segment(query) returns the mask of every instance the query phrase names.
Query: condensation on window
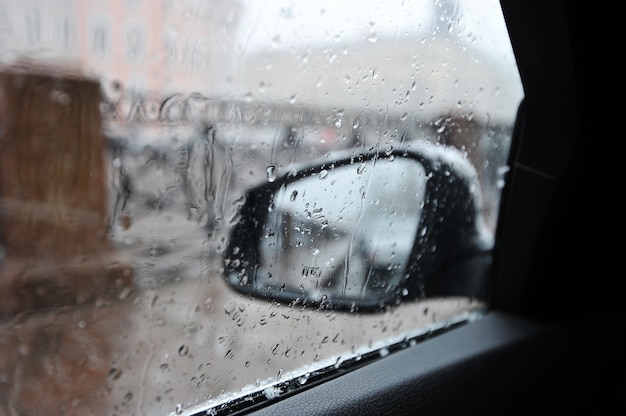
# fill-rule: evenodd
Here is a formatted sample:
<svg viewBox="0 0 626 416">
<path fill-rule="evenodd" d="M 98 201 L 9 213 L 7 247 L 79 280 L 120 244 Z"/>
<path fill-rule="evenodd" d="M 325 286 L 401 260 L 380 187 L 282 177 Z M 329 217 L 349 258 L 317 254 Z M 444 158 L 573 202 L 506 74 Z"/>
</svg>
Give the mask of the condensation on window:
<svg viewBox="0 0 626 416">
<path fill-rule="evenodd" d="M 383 306 L 373 313 L 351 312 L 254 297 L 233 290 L 224 275 L 224 257 L 250 188 L 277 181 L 314 161 L 331 164 L 340 152 L 385 154 L 425 144 L 453 150 L 473 166 L 479 182 L 476 192 L 487 233 L 494 234 L 515 115 L 523 92 L 498 1 L 480 2 L 447 0 L 410 2 L 349 1 L 337 2 L 244 1 L 50 0 L 0 1 L 0 304 L 0 414 L 188 414 L 215 406 L 215 411 L 243 396 L 273 399 L 329 370 L 373 355 L 386 356 L 395 345 L 409 346 L 425 334 L 480 315 L 487 303 L 472 297 L 425 298 Z"/>
</svg>

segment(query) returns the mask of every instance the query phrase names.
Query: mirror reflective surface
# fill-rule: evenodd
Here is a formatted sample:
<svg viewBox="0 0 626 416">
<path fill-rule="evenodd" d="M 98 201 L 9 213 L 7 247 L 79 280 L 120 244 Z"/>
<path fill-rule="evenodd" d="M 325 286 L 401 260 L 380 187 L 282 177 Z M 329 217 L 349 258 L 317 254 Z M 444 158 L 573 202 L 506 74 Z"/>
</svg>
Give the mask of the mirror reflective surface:
<svg viewBox="0 0 626 416">
<path fill-rule="evenodd" d="M 424 168 L 413 159 L 373 159 L 363 163 L 329 168 L 280 188 L 275 197 L 267 219 L 268 229 L 259 246 L 261 260 L 256 275 L 255 283 L 257 290 L 282 291 L 317 302 L 327 299 L 366 300 L 378 299 L 387 292 L 397 287 L 402 280 L 417 232 L 420 218 L 420 205 L 424 199 L 426 179 Z"/>
</svg>

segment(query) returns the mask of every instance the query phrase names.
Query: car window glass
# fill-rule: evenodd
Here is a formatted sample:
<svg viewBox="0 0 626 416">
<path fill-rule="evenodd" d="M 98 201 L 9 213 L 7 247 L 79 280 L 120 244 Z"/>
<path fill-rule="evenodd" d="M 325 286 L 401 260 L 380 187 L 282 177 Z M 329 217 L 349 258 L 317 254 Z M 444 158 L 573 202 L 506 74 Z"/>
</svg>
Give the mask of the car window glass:
<svg viewBox="0 0 626 416">
<path fill-rule="evenodd" d="M 413 273 L 406 266 L 446 252 L 446 245 L 432 246 L 412 258 L 425 218 L 445 225 L 451 211 L 471 200 L 481 241 L 492 245 L 515 116 L 523 91 L 498 1 L 341 2 L 243 1 L 49 0 L 16 2 L 0 0 L 0 304 L 0 414 L 42 414 L 54 409 L 63 414 L 190 414 L 203 409 L 226 410 L 240 397 L 273 399 L 326 371 L 368 356 L 384 357 L 396 345 L 407 346 L 428 332 L 480 316 L 488 302 L 472 296 L 420 296 L 409 300 L 401 283 Z M 255 274 L 271 289 L 289 283 L 288 269 L 298 273 L 294 298 L 255 296 L 243 286 L 241 275 L 229 281 L 235 238 L 246 240 L 237 227 L 255 210 L 254 191 L 275 190 L 274 210 L 255 214 L 253 222 L 277 224 L 274 235 L 252 243 L 268 259 Z M 301 301 L 316 299 L 320 263 L 330 271 L 335 260 L 355 284 L 331 292 L 356 300 L 397 290 L 371 311 L 327 308 Z M 322 229 L 311 235 L 313 227 L 332 229 L 337 240 L 320 240 Z M 288 256 L 295 240 L 312 254 Z M 461 185 L 468 193 L 451 191 L 454 178 L 472 178 Z M 289 240 L 298 227 L 310 237 Z M 352 165 L 332 165 L 352 156 Z M 437 177 L 438 189 L 426 188 Z M 316 166 L 315 175 L 302 172 Z M 371 273 L 389 267 L 392 272 Z"/>
</svg>

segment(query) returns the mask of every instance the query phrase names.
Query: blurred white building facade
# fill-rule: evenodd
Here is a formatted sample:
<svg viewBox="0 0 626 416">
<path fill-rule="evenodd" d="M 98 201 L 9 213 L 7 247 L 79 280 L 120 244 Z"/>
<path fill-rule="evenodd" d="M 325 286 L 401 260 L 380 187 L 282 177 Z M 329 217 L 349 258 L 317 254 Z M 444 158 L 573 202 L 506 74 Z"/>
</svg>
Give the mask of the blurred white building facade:
<svg viewBox="0 0 626 416">
<path fill-rule="evenodd" d="M 110 0 L 47 0 L 14 2 L 2 0 L 0 4 L 0 65 L 12 65 L 25 59 L 40 65 L 69 67 L 86 75 L 104 80 L 115 80 L 136 91 L 172 92 L 218 89 L 223 80 L 222 74 L 228 71 L 233 39 L 231 35 L 241 20 L 239 3 L 235 1 L 216 1 L 208 2 L 186 1 Z"/>
</svg>

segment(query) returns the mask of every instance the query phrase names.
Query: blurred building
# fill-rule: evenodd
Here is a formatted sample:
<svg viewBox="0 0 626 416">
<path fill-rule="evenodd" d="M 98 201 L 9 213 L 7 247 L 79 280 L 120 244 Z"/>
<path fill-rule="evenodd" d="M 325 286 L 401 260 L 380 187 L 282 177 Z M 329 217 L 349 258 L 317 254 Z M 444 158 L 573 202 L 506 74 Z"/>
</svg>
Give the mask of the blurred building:
<svg viewBox="0 0 626 416">
<path fill-rule="evenodd" d="M 111 82 L 116 81 L 135 91 L 178 92 L 217 89 L 224 84 L 224 79 L 231 70 L 230 58 L 234 40 L 233 35 L 241 21 L 242 8 L 239 1 L 222 0 L 209 2 L 187 0 L 183 1 L 113 0 L 28 0 L 17 2 L 2 0 L 0 4 L 0 65 L 11 65 L 25 59 L 33 61 L 38 65 L 69 66 L 82 72 Z"/>
</svg>

